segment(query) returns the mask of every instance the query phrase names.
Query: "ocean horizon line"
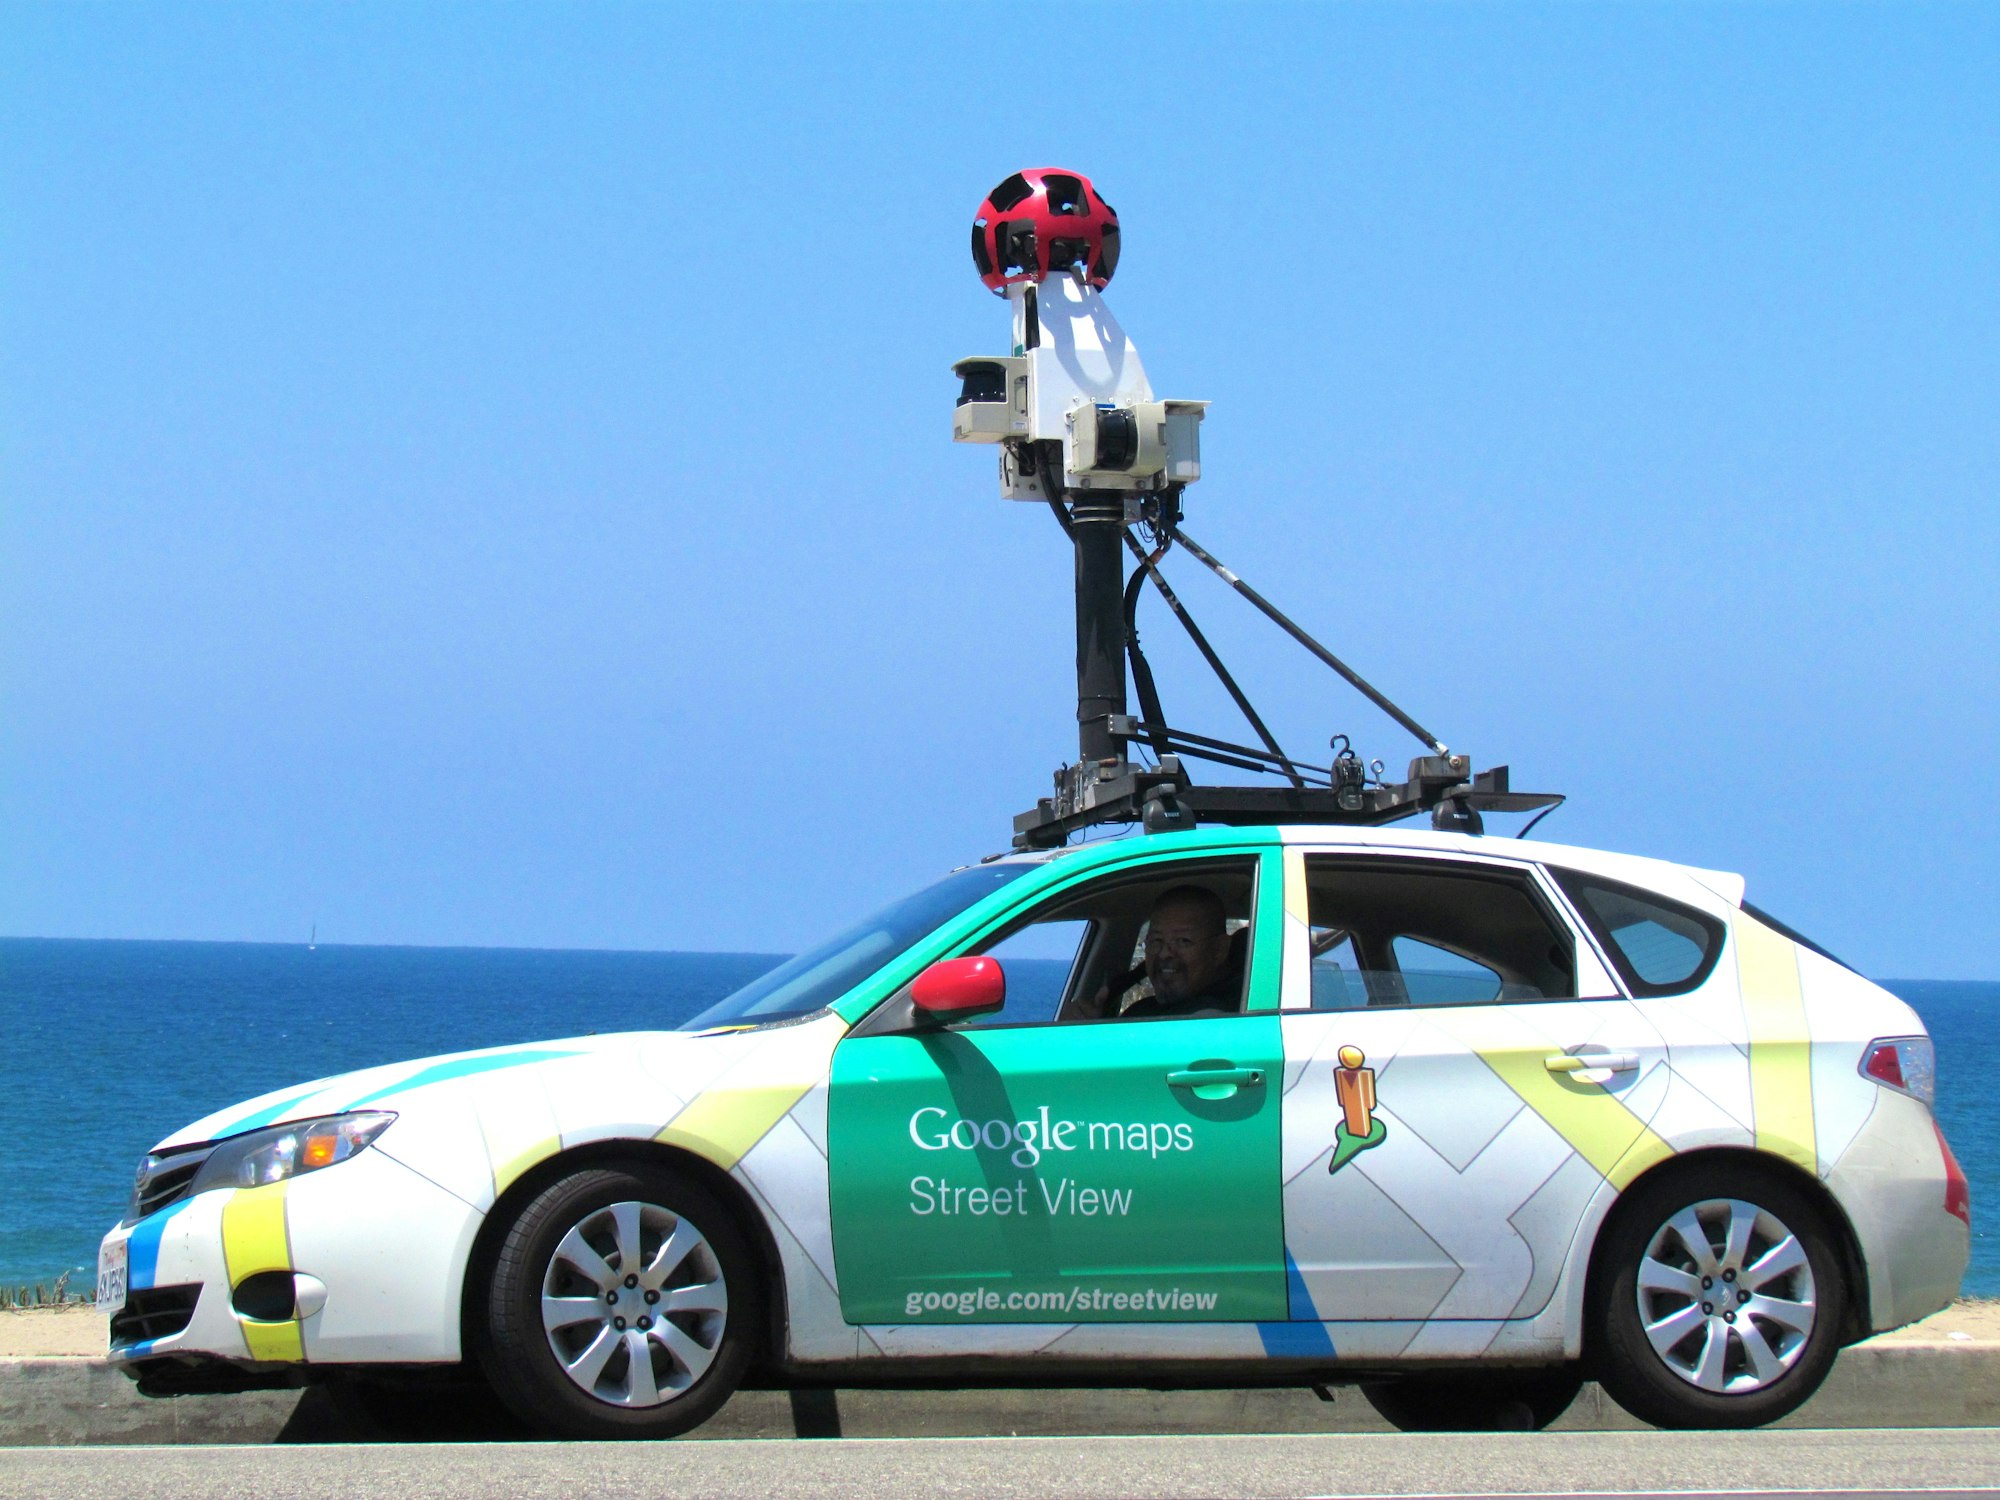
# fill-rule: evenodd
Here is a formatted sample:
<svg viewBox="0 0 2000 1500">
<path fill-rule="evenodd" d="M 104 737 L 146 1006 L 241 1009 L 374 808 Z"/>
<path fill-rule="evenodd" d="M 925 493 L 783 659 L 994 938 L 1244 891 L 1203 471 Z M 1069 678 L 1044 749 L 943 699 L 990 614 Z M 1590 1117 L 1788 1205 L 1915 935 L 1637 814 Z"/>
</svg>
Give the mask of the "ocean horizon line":
<svg viewBox="0 0 2000 1500">
<path fill-rule="evenodd" d="M 791 951 L 729 948 L 672 948 L 480 943 L 360 942 L 321 940 L 230 938 L 89 937 L 9 933 L 0 933 L 0 943 L 81 943 L 287 949 L 303 948 L 366 951 L 400 951 L 664 955 L 695 954 L 734 958 L 783 959 L 793 956 Z M 1886 988 L 1906 984 L 1976 986 L 2000 985 L 2000 977 L 1931 977 L 1912 975 L 1875 976 L 1855 970 L 1870 982 Z"/>
<path fill-rule="evenodd" d="M 397 951 L 594 954 L 666 955 L 691 954 L 781 960 L 793 956 L 789 951 L 744 949 L 551 946 L 528 944 L 350 942 L 332 940 L 121 937 L 83 937 L 0 933 L 0 943 L 77 943 L 285 949 L 346 949 L 358 951 Z"/>
</svg>

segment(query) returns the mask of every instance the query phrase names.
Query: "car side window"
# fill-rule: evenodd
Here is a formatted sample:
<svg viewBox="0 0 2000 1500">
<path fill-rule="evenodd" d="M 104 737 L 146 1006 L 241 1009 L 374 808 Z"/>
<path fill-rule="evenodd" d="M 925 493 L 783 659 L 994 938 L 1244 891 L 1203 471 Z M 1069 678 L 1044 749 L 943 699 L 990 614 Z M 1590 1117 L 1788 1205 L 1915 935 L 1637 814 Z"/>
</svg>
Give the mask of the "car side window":
<svg viewBox="0 0 2000 1500">
<path fill-rule="evenodd" d="M 1701 985 L 1711 973 L 1722 948 L 1725 929 L 1714 917 L 1651 892 L 1577 871 L 1551 867 L 1550 871 L 1590 926 L 1633 995 L 1650 998 L 1683 993 Z"/>
<path fill-rule="evenodd" d="M 1306 877 L 1312 950 L 1312 1006 L 1316 1011 L 1388 1006 L 1438 1006 L 1576 997 L 1575 943 L 1526 873 L 1446 861 L 1327 855 L 1307 857 Z"/>
<path fill-rule="evenodd" d="M 1464 955 L 1407 935 L 1397 935 L 1390 944 L 1410 1003 L 1418 1005 L 1489 1003 L 1502 997 L 1503 982 L 1497 970 Z"/>
<path fill-rule="evenodd" d="M 1007 1001 L 1000 1011 L 961 1023 L 959 1029 L 1109 1020 L 1146 1020 L 1236 1014 L 1244 1010 L 1258 862 L 1249 856 L 1174 861 L 1107 876 L 1063 893 L 967 950 L 1000 959 L 1007 983 Z"/>
<path fill-rule="evenodd" d="M 1007 984 L 1006 1004 L 1002 1015 L 1007 1025 L 1053 1021 L 1084 951 L 1091 925 L 1084 917 L 1058 917 L 1024 926 L 983 951 L 1001 961 Z"/>
<path fill-rule="evenodd" d="M 1369 997 L 1360 959 L 1351 933 L 1339 928 L 1313 927 L 1311 935 L 1312 967 L 1311 972 L 1312 1006 L 1315 1011 L 1356 1009 L 1368 1005 Z"/>
</svg>

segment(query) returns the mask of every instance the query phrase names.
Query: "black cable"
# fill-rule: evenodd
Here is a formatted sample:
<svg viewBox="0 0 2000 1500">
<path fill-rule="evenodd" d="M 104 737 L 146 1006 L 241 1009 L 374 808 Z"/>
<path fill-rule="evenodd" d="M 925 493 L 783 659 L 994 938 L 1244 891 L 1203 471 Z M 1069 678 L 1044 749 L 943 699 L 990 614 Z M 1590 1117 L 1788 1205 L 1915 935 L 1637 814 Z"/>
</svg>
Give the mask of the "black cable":
<svg viewBox="0 0 2000 1500">
<path fill-rule="evenodd" d="M 1163 725 L 1165 720 L 1153 674 L 1141 647 L 1136 621 L 1138 596 L 1146 576 L 1143 569 L 1134 571 L 1125 589 L 1123 607 L 1128 661 L 1143 716 L 1151 725 Z M 1149 730 L 1147 739 L 1157 758 L 1171 753 L 1163 734 Z"/>
<path fill-rule="evenodd" d="M 1283 766 L 1283 773 L 1294 787 L 1303 789 L 1306 784 L 1227 669 L 1159 571 L 1155 558 L 1144 551 L 1128 527 L 1123 533 L 1127 546 L 1139 560 L 1145 573 L 1187 632 L 1201 654 L 1274 759 Z"/>
<path fill-rule="evenodd" d="M 1549 806 L 1537 813 L 1516 835 L 1517 839 L 1525 839 L 1538 823 L 1561 806 L 1566 800 L 1566 795 L 1558 794 L 1555 801 Z"/>
<path fill-rule="evenodd" d="M 1311 636 L 1259 593 L 1175 526 L 1170 533 L 1201 561 L 1274 622 L 1439 756 L 1448 754 L 1447 747 L 1427 730 Z"/>
</svg>

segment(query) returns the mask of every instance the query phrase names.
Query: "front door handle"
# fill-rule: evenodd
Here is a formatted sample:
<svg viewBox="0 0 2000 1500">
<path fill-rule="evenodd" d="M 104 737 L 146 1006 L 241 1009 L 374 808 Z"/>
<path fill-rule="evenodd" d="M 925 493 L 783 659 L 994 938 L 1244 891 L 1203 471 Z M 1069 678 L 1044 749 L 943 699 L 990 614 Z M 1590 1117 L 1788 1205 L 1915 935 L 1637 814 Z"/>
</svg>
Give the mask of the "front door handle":
<svg viewBox="0 0 2000 1500">
<path fill-rule="evenodd" d="M 1238 1087 L 1261 1086 L 1265 1080 L 1265 1069 L 1250 1067 L 1211 1067 L 1175 1070 L 1166 1073 L 1166 1080 L 1171 1087 L 1191 1089 L 1197 1098 L 1214 1100 L 1231 1097 Z"/>
<path fill-rule="evenodd" d="M 1178 1087 L 1193 1087 L 1211 1084 L 1227 1084 L 1251 1086 L 1260 1085 L 1265 1081 L 1264 1069 L 1247 1067 L 1226 1067 L 1176 1070 L 1168 1073 L 1165 1078 L 1170 1085 Z"/>
<path fill-rule="evenodd" d="M 1597 1070 L 1616 1072 L 1636 1070 L 1642 1062 L 1638 1054 L 1629 1052 L 1591 1052 L 1578 1054 L 1558 1054 L 1544 1058 L 1544 1067 L 1552 1073 L 1565 1074 Z"/>
</svg>

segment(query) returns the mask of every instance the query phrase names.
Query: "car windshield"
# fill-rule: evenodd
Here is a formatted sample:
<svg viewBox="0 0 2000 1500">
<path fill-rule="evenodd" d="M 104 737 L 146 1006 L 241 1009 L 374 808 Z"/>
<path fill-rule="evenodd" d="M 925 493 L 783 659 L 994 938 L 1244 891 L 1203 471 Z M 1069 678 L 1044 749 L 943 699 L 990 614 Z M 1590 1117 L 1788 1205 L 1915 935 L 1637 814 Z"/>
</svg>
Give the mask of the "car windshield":
<svg viewBox="0 0 2000 1500">
<path fill-rule="evenodd" d="M 888 907 L 823 944 L 793 958 L 683 1023 L 679 1030 L 690 1031 L 766 1023 L 803 1016 L 822 1009 L 907 950 L 935 928 L 1034 867 L 1030 861 L 1012 861 L 963 869 Z"/>
</svg>

